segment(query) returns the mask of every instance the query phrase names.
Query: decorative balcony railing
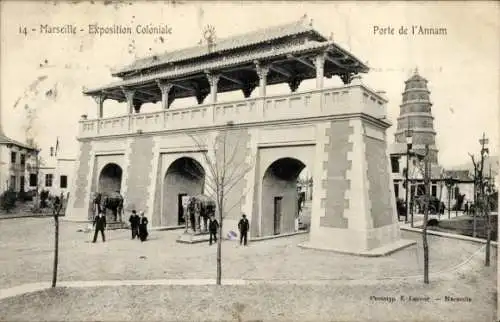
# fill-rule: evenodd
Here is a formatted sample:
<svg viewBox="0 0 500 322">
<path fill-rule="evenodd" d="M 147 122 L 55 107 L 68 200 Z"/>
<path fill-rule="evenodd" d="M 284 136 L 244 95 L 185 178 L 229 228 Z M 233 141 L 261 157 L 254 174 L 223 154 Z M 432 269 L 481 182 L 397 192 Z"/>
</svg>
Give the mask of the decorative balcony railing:
<svg viewBox="0 0 500 322">
<path fill-rule="evenodd" d="M 139 132 L 150 132 L 219 126 L 231 121 L 242 124 L 247 123 L 291 120 L 303 118 L 328 116 L 353 113 L 364 113 L 380 119 L 386 117 L 386 100 L 376 93 L 362 85 L 351 85 L 346 87 L 317 89 L 304 92 L 253 98 L 241 100 L 199 105 L 192 107 L 171 109 L 148 113 L 129 114 L 122 116 L 89 120 L 85 119 L 80 121 L 80 138 L 130 134 Z"/>
</svg>

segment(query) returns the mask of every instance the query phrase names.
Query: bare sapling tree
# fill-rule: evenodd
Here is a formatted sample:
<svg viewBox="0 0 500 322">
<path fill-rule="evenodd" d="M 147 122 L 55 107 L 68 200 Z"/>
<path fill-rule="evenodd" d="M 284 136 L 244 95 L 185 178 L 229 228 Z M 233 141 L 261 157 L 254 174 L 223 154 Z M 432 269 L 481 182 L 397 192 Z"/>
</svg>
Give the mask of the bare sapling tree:
<svg viewBox="0 0 500 322">
<path fill-rule="evenodd" d="M 222 242 L 224 218 L 232 209 L 241 204 L 243 197 L 246 193 L 242 193 L 234 202 L 230 202 L 230 194 L 233 189 L 238 186 L 246 174 L 251 170 L 253 165 L 249 164 L 247 156 L 248 153 L 246 143 L 242 138 L 246 138 L 246 132 L 240 129 L 233 129 L 232 123 L 228 123 L 224 128 L 220 130 L 211 147 L 206 142 L 201 136 L 189 135 L 195 143 L 198 150 L 202 152 L 203 158 L 209 170 L 209 174 L 205 179 L 205 185 L 208 195 L 215 199 L 217 211 L 217 219 L 219 223 L 219 227 L 217 243 L 217 271 L 216 284 L 221 286 L 222 272 Z"/>
<path fill-rule="evenodd" d="M 484 176 L 484 163 L 489 151 L 485 146 L 488 142 L 488 139 L 486 139 L 484 132 L 483 135 L 479 142 L 481 145 L 480 155 L 481 157 L 479 162 L 475 162 L 473 155 L 470 155 L 472 159 L 475 172 L 474 183 L 478 185 L 479 193 L 479 197 L 477 201 L 478 206 L 474 208 L 479 211 L 482 216 L 482 219 L 485 225 L 486 240 L 485 259 L 485 265 L 486 267 L 490 266 L 491 242 L 491 219 L 489 205 L 489 196 L 486 195 L 485 186 L 486 182 Z"/>
<path fill-rule="evenodd" d="M 424 175 L 425 197 L 425 202 L 424 221 L 423 226 L 422 235 L 424 254 L 424 283 L 429 285 L 429 250 L 427 236 L 427 227 L 429 214 L 430 204 L 430 185 L 431 181 L 430 174 L 429 149 L 429 145 L 425 145 L 424 170 Z"/>
<path fill-rule="evenodd" d="M 474 200 L 476 201 L 474 204 L 474 210 L 472 211 L 473 219 L 473 224 L 472 237 L 476 237 L 477 224 L 476 215 L 477 212 L 479 208 L 477 203 L 476 196 L 477 192 L 478 176 L 478 165 L 473 155 L 469 153 L 469 155 L 471 158 L 473 164 L 474 170 L 474 178 L 473 176 L 474 184 Z"/>
<path fill-rule="evenodd" d="M 427 229 L 429 218 L 429 213 L 431 206 L 431 198 L 430 194 L 431 188 L 431 169 L 429 153 L 429 146 L 426 143 L 424 155 L 420 152 L 416 152 L 417 160 L 415 164 L 415 168 L 418 169 L 423 176 L 424 186 L 424 202 L 419 204 L 424 208 L 424 215 L 422 229 L 422 239 L 424 255 L 424 283 L 429 285 L 429 249 L 427 235 Z"/>
<path fill-rule="evenodd" d="M 56 287 L 57 279 L 58 265 L 59 243 L 59 216 L 61 211 L 63 207 L 63 194 L 60 195 L 62 196 L 54 198 L 53 207 L 53 213 L 55 229 L 54 242 L 54 260 L 53 267 L 52 284 L 52 288 Z"/>
</svg>

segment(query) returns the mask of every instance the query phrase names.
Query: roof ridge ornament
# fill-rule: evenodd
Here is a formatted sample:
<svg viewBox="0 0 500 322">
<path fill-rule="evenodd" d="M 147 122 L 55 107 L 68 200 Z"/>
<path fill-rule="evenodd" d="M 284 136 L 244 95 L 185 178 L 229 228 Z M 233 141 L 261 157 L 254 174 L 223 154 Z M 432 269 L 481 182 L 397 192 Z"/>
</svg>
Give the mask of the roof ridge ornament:
<svg viewBox="0 0 500 322">
<path fill-rule="evenodd" d="M 214 26 L 209 24 L 210 25 L 206 25 L 203 30 L 203 37 L 207 43 L 209 52 L 211 52 L 214 47 L 215 47 L 216 41 L 216 33 L 215 28 Z"/>
</svg>

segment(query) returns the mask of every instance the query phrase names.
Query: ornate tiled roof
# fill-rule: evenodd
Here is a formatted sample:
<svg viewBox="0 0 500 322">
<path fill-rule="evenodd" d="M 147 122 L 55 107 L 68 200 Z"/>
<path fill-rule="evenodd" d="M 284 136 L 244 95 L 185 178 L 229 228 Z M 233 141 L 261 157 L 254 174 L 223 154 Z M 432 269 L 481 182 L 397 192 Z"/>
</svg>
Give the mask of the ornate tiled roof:
<svg viewBox="0 0 500 322">
<path fill-rule="evenodd" d="M 122 86 L 126 86 L 139 85 L 154 81 L 157 79 L 166 79 L 179 78 L 202 72 L 206 70 L 221 69 L 244 64 L 252 63 L 256 60 L 268 59 L 289 54 L 296 54 L 305 53 L 320 49 L 332 48 L 332 50 L 342 53 L 349 57 L 358 64 L 359 71 L 364 72 L 368 72 L 368 67 L 351 54 L 337 45 L 332 41 L 319 42 L 315 41 L 311 41 L 304 44 L 289 46 L 250 53 L 247 55 L 238 56 L 231 58 L 226 58 L 203 62 L 196 64 L 191 64 L 184 66 L 180 66 L 164 71 L 160 71 L 137 76 L 132 78 L 111 83 L 102 87 L 85 90 L 84 93 L 88 95 L 109 89 L 118 88 Z"/>
<path fill-rule="evenodd" d="M 222 52 L 248 46 L 259 44 L 264 42 L 295 35 L 307 33 L 312 33 L 317 40 L 326 41 L 326 38 L 313 29 L 311 25 L 305 23 L 301 20 L 292 23 L 261 29 L 243 34 L 221 39 L 216 42 L 214 48 L 209 52 L 206 45 L 201 45 L 177 50 L 136 60 L 131 64 L 113 73 L 113 76 L 119 76 L 123 73 L 129 72 L 161 65 L 171 63 L 197 58 L 216 52 Z"/>
</svg>

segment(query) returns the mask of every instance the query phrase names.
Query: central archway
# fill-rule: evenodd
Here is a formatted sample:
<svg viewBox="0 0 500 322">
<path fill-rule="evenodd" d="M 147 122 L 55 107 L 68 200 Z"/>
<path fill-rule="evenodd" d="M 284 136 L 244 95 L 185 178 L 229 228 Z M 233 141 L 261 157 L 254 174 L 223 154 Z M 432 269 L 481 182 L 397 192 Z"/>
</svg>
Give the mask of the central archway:
<svg viewBox="0 0 500 322">
<path fill-rule="evenodd" d="M 184 225 L 182 202 L 182 197 L 186 195 L 197 195 L 203 193 L 205 178 L 205 171 L 199 162 L 192 158 L 188 157 L 181 157 L 173 162 L 166 171 L 164 179 L 163 192 L 163 205 L 161 225 L 166 226 Z"/>
<path fill-rule="evenodd" d="M 273 162 L 266 170 L 264 174 L 262 183 L 261 216 L 262 220 L 261 225 L 261 232 L 262 236 L 277 235 L 296 231 L 295 221 L 298 213 L 298 197 L 297 180 L 300 174 L 305 167 L 304 163 L 294 158 L 285 157 L 287 158 L 281 158 Z"/>
</svg>

